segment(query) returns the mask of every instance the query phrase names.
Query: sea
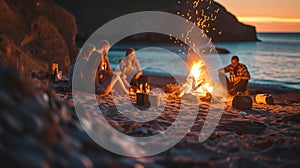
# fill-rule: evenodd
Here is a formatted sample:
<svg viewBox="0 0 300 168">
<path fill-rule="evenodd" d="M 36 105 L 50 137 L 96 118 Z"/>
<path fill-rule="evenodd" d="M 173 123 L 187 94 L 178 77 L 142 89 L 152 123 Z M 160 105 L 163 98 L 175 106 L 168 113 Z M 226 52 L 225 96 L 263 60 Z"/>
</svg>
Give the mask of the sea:
<svg viewBox="0 0 300 168">
<path fill-rule="evenodd" d="M 250 84 L 264 85 L 265 86 L 283 88 L 300 90 L 300 33 L 258 33 L 257 36 L 260 41 L 254 42 L 222 43 L 213 44 L 219 48 L 224 48 L 230 51 L 230 53 L 221 55 L 214 54 L 210 56 L 215 59 L 209 59 L 213 62 L 220 61 L 216 64 L 214 64 L 214 71 L 210 74 L 216 77 L 217 75 L 217 69 L 230 64 L 230 60 L 233 55 L 236 55 L 240 57 L 240 62 L 246 65 L 251 75 Z M 135 45 L 131 45 L 119 47 L 113 47 L 109 54 L 109 58 L 113 68 L 118 69 L 118 62 L 125 54 L 125 48 L 131 47 L 137 49 L 136 56 L 140 63 L 144 73 L 164 76 L 165 75 L 186 75 L 190 72 L 187 67 L 183 65 L 181 60 L 187 56 L 183 49 L 183 51 L 179 51 L 177 47 L 165 45 L 142 45 L 144 44 Z"/>
</svg>

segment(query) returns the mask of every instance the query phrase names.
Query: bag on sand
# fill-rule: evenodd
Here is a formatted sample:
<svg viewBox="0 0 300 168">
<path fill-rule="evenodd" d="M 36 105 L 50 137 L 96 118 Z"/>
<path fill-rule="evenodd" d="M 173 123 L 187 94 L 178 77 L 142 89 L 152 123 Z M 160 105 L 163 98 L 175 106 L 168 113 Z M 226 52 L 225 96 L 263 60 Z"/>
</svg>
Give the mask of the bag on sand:
<svg viewBox="0 0 300 168">
<path fill-rule="evenodd" d="M 239 96 L 235 96 L 233 99 L 232 103 L 232 107 L 233 107 L 240 110 L 250 110 L 252 109 L 253 101 L 252 103 L 252 98 L 248 96 L 247 96 L 237 95 Z"/>
</svg>

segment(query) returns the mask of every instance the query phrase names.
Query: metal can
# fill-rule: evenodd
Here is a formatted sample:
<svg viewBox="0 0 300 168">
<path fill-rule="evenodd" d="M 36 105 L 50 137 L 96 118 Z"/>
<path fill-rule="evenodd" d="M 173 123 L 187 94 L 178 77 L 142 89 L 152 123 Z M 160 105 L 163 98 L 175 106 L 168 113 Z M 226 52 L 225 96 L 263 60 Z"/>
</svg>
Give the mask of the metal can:
<svg viewBox="0 0 300 168">
<path fill-rule="evenodd" d="M 255 97 L 255 101 L 260 104 L 264 104 L 273 105 L 274 103 L 274 99 L 271 95 L 265 94 L 257 94 Z"/>
</svg>

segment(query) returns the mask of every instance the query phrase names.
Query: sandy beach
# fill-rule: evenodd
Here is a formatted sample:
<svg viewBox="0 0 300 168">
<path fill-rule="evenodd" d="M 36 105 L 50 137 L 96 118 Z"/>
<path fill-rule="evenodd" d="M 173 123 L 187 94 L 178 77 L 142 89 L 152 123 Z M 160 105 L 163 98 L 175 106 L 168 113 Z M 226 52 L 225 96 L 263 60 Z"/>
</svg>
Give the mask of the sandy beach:
<svg viewBox="0 0 300 168">
<path fill-rule="evenodd" d="M 201 143 L 197 139 L 205 121 L 211 104 L 207 102 L 200 102 L 196 121 L 185 137 L 176 145 L 167 151 L 153 157 L 135 158 L 124 157 L 114 154 L 95 143 L 86 133 L 79 122 L 74 107 L 72 95 L 66 88 L 62 87 L 64 82 L 49 90 L 39 91 L 30 92 L 25 82 L 19 79 L 18 75 L 9 74 L 18 81 L 14 87 L 15 93 L 2 88 L 0 96 L 6 97 L 1 103 L 1 142 L 3 146 L 0 150 L 2 165 L 12 166 L 63 167 L 184 167 L 299 167 L 300 135 L 300 92 L 296 90 L 280 90 L 250 85 L 249 90 L 252 96 L 258 93 L 264 93 L 271 94 L 275 99 L 275 105 L 265 105 L 254 103 L 252 110 L 244 111 L 248 114 L 244 116 L 240 115 L 240 111 L 232 108 L 230 97 L 226 101 L 222 116 L 215 130 L 207 140 Z M 169 127 L 176 119 L 181 104 L 180 99 L 167 98 L 166 105 L 162 113 L 152 121 L 140 123 L 130 120 L 120 113 L 115 106 L 115 100 L 127 103 L 123 95 L 117 96 L 97 96 L 97 105 L 91 103 L 90 108 L 100 108 L 107 121 L 118 131 L 127 135 L 140 137 L 154 135 L 160 133 Z M 149 83 L 153 86 L 164 89 L 166 83 L 172 83 L 172 79 L 166 77 L 150 76 Z M 114 141 L 115 145 L 124 151 L 135 150 L 135 148 L 121 141 Z M 88 120 L 89 124 L 97 123 L 97 113 Z M 188 118 L 192 116 L 189 109 L 185 109 L 184 117 Z M 88 94 L 83 101 L 89 105 Z M 135 102 L 135 95 L 131 95 L 132 102 Z M 147 110 L 142 107 L 137 107 L 142 110 Z M 149 115 L 146 112 L 139 115 Z M 17 102 L 18 106 L 11 106 Z M 84 109 L 89 112 L 89 108 Z"/>
<path fill-rule="evenodd" d="M 300 167 L 300 32 L 300 16 L 299 9 L 300 1 L 290 0 L 282 1 L 258 1 L 196 0 L 176 1 L 168 0 L 160 1 L 114 0 L 106 1 L 92 0 L 88 1 L 58 0 L 0 0 L 0 166 L 6 168 L 24 167 L 33 168 L 159 168 L 207 168 L 287 168 Z M 221 84 L 214 81 L 222 74 L 229 75 L 227 96 Z M 261 95 L 259 99 L 269 103 L 261 104 L 256 102 L 256 95 Z M 237 106 L 244 107 L 249 106 L 248 110 L 238 110 Z M 179 83 L 169 74 L 178 75 Z M 148 76 L 147 83 L 144 77 L 138 79 L 141 74 Z M 128 81 L 132 74 L 136 80 Z M 118 81 L 119 86 L 110 90 Z M 74 90 L 69 85 L 75 85 Z M 116 78 L 110 80 L 114 74 Z M 239 94 L 234 96 L 228 94 Z"/>
<path fill-rule="evenodd" d="M 251 85 L 249 88 L 251 98 L 260 93 L 270 94 L 274 97 L 275 101 L 274 105 L 268 105 L 258 104 L 254 102 L 252 110 L 246 111 L 247 115 L 243 117 L 240 113 L 241 111 L 237 110 L 232 107 L 232 98 L 227 98 L 222 117 L 216 129 L 209 139 L 202 143 L 198 143 L 198 137 L 210 107 L 210 103 L 200 102 L 199 105 L 198 116 L 192 128 L 185 138 L 178 144 L 165 153 L 153 158 L 155 163 L 159 163 L 164 166 L 177 167 L 273 167 L 298 167 L 300 163 L 299 158 L 297 154 L 300 150 L 299 129 L 300 92 L 296 90 L 280 89 L 275 89 L 270 86 Z M 166 108 L 162 114 L 155 121 L 141 124 L 135 123 L 131 126 L 119 124 L 115 127 L 122 127 L 123 132 L 130 135 L 141 136 L 145 136 L 153 134 L 151 131 L 168 127 L 176 119 L 180 105 L 180 99 L 168 99 Z M 172 82 L 171 78 L 164 77 L 150 76 L 148 80 L 158 87 L 164 88 L 165 84 Z M 118 123 L 124 121 L 118 112 L 113 112 L 109 111 L 107 115 L 112 123 Z M 106 102 L 109 102 L 109 97 L 105 97 Z"/>
</svg>

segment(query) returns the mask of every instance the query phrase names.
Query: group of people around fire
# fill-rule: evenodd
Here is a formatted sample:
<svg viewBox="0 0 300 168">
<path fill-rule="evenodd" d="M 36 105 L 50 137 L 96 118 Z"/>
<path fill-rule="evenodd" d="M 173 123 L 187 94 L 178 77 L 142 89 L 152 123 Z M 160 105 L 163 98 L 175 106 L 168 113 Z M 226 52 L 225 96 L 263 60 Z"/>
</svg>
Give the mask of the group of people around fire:
<svg viewBox="0 0 300 168">
<path fill-rule="evenodd" d="M 96 93 L 102 95 L 108 95 L 115 85 L 118 84 L 118 86 L 124 93 L 128 93 L 129 88 L 132 86 L 137 86 L 138 82 L 142 80 L 142 70 L 139 61 L 135 56 L 135 49 L 131 48 L 127 49 L 124 58 L 120 59 L 119 62 L 120 71 L 113 71 L 109 61 L 108 53 L 111 46 L 108 41 L 103 40 L 99 43 L 97 47 L 91 44 L 88 44 L 83 47 L 80 52 L 79 57 L 76 61 L 78 65 L 78 70 L 79 74 L 74 78 L 78 79 L 91 80 L 93 77 L 95 80 Z M 75 64 L 74 61 L 70 68 L 69 73 L 69 77 L 70 87 L 72 87 L 72 82 Z M 93 66 L 98 65 L 97 69 L 93 71 Z M 92 78 L 87 79 L 83 78 L 88 76 Z M 92 76 L 85 73 L 91 73 L 92 71 Z"/>
<path fill-rule="evenodd" d="M 120 88 L 124 93 L 128 93 L 129 88 L 132 86 L 137 86 L 140 81 L 145 82 L 145 77 L 141 78 L 143 73 L 139 61 L 135 56 L 135 49 L 131 48 L 127 49 L 125 55 L 119 62 L 120 71 L 113 71 L 113 70 L 110 64 L 108 55 L 110 47 L 111 47 L 108 41 L 103 40 L 96 46 L 89 44 L 85 45 L 82 49 L 77 60 L 79 64 L 84 66 L 79 66 L 79 75 L 75 78 L 82 78 L 85 76 L 89 76 L 95 79 L 96 93 L 102 95 L 106 95 L 110 93 L 114 86 L 118 83 Z M 219 77 L 220 81 L 230 95 L 235 95 L 240 92 L 241 93 L 247 92 L 247 86 L 250 79 L 250 74 L 245 64 L 241 64 L 238 56 L 233 56 L 231 59 L 231 64 L 223 68 L 219 69 Z M 72 81 L 75 62 L 70 66 L 69 76 L 70 88 L 72 85 Z M 92 73 L 92 75 L 85 75 L 85 72 Z M 94 65 L 99 67 L 94 68 L 98 70 L 93 70 Z M 229 78 L 225 75 L 229 72 Z"/>
</svg>

